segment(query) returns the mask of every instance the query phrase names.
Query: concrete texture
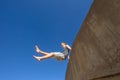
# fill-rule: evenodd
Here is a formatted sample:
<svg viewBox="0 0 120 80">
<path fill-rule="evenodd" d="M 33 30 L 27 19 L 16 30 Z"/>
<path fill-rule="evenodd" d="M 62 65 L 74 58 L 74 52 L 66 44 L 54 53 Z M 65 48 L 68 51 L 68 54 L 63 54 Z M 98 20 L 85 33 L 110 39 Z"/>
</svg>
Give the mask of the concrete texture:
<svg viewBox="0 0 120 80">
<path fill-rule="evenodd" d="M 71 58 L 66 72 L 66 80 L 120 80 L 120 40 L 120 0 L 94 0 L 93 4 L 81 28 L 76 37 L 72 47 L 72 51 L 70 57 Z"/>
</svg>

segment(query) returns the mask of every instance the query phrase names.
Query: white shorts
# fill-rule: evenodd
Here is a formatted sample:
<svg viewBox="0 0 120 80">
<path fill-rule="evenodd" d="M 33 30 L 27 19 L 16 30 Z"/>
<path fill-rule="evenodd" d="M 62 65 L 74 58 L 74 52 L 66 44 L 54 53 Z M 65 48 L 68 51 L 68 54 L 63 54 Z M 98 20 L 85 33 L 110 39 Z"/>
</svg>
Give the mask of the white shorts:
<svg viewBox="0 0 120 80">
<path fill-rule="evenodd" d="M 59 61 L 61 61 L 65 59 L 65 55 L 63 53 L 59 52 L 53 52 L 54 54 L 53 58 L 54 58 Z"/>
</svg>

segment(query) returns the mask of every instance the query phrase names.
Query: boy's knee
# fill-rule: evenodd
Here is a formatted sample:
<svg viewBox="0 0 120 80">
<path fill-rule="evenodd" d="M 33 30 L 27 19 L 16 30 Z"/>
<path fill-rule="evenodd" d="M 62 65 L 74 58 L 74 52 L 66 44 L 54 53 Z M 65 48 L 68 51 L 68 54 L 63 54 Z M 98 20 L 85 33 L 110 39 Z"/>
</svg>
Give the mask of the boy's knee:
<svg viewBox="0 0 120 80">
<path fill-rule="evenodd" d="M 52 55 L 54 55 L 54 52 L 49 53 Z"/>
</svg>

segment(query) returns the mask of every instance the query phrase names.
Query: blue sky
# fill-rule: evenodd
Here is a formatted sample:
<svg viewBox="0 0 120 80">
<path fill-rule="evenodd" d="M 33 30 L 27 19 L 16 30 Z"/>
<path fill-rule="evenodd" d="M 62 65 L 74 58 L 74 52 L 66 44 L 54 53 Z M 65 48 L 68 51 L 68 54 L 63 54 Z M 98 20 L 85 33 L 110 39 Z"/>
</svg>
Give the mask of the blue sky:
<svg viewBox="0 0 120 80">
<path fill-rule="evenodd" d="M 39 62 L 32 58 L 32 55 L 39 55 L 35 52 L 34 48 L 34 45 L 38 45 L 42 50 L 49 52 L 57 51 L 61 51 L 62 49 L 59 43 L 63 41 L 66 42 L 71 46 L 78 31 L 92 3 L 92 0 L 1 0 L 0 3 L 0 79 L 3 80 L 64 80 L 67 66 L 67 60 L 62 62 L 59 62 L 53 59 L 49 59 Z"/>
</svg>

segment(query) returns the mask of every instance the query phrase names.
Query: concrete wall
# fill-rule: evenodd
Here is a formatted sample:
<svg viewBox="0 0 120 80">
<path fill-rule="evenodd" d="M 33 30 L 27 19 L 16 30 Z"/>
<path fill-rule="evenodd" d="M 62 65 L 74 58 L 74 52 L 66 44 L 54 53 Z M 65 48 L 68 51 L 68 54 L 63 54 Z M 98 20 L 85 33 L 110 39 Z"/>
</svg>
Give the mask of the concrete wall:
<svg viewBox="0 0 120 80">
<path fill-rule="evenodd" d="M 71 57 L 66 73 L 66 80 L 120 80 L 120 40 L 120 0 L 95 0 L 84 22 L 73 43 L 72 50 L 70 57 Z"/>
</svg>

